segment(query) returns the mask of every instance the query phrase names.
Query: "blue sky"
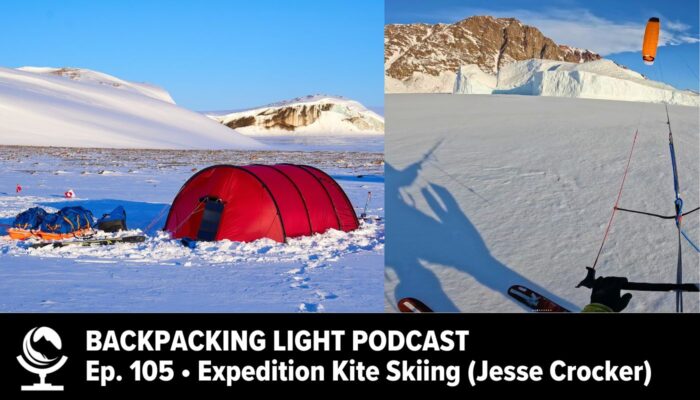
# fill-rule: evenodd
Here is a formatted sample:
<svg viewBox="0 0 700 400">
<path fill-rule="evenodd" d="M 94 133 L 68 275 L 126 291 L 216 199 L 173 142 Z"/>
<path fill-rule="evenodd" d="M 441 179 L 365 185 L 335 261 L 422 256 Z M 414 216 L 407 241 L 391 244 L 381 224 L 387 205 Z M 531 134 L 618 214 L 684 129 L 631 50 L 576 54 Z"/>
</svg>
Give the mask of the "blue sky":
<svg viewBox="0 0 700 400">
<path fill-rule="evenodd" d="M 165 87 L 180 105 L 196 110 L 238 109 L 314 93 L 341 95 L 358 100 L 368 106 L 383 106 L 383 44 L 384 4 L 377 0 L 330 1 L 303 0 L 206 1 L 3 1 L 0 16 L 0 66 L 69 66 L 89 68 L 134 81 L 149 82 Z"/>
<path fill-rule="evenodd" d="M 386 0 L 386 23 L 442 22 L 447 23 L 455 22 L 472 15 L 490 15 L 500 17 L 515 17 L 527 24 L 535 26 L 558 43 L 589 49 L 600 53 L 606 57 L 657 80 L 661 80 L 680 88 L 699 89 L 698 68 L 699 53 L 698 0 L 615 0 L 465 0 Z M 661 18 L 663 46 L 658 49 L 655 67 L 648 67 L 643 64 L 640 53 L 642 36 L 646 22 L 651 15 Z"/>
</svg>

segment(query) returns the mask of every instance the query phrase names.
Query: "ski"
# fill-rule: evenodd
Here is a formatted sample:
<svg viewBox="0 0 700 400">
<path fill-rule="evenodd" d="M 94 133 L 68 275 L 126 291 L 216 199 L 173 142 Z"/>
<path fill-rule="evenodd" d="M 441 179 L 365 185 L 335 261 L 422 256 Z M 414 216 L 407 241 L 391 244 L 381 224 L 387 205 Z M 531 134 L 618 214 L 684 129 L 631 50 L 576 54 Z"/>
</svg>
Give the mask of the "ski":
<svg viewBox="0 0 700 400">
<path fill-rule="evenodd" d="M 508 290 L 509 295 L 532 310 L 538 312 L 570 312 L 570 311 L 544 296 L 522 285 L 513 285 Z"/>
<path fill-rule="evenodd" d="M 430 313 L 434 311 L 429 307 L 419 300 L 414 298 L 408 297 L 402 299 L 398 301 L 398 307 L 399 311 L 406 313 Z"/>
<path fill-rule="evenodd" d="M 141 243 L 145 241 L 146 237 L 142 235 L 138 235 L 134 236 L 129 236 L 112 238 L 92 239 L 76 240 L 54 241 L 43 242 L 35 243 L 30 245 L 31 248 L 41 248 L 49 246 L 56 248 L 73 245 L 78 246 L 108 245 L 112 245 L 118 243 Z"/>
</svg>

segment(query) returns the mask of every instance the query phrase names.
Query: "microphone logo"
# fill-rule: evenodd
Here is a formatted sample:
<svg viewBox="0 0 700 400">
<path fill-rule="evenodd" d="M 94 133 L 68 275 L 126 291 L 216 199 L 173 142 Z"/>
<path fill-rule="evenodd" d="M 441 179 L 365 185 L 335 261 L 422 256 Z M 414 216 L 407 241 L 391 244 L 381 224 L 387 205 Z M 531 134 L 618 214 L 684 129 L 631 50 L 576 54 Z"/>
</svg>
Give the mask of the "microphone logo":
<svg viewBox="0 0 700 400">
<path fill-rule="evenodd" d="M 61 339 L 56 331 L 48 327 L 35 327 L 28 332 L 24 337 L 22 349 L 23 355 L 17 356 L 17 360 L 24 369 L 35 374 L 39 375 L 40 382 L 32 385 L 25 385 L 21 386 L 21 391 L 64 391 L 63 385 L 54 385 L 45 382 L 47 375 L 56 371 L 62 367 L 67 360 L 67 357 L 61 355 L 62 343 Z"/>
</svg>

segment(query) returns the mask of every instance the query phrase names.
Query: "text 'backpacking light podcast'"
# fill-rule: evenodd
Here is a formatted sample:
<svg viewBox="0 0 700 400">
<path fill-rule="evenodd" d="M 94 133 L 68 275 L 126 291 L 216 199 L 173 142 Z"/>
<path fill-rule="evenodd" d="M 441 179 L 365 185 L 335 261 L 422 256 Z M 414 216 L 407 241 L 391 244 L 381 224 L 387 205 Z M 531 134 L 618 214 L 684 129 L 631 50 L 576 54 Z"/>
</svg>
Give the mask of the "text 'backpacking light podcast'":
<svg viewBox="0 0 700 400">
<path fill-rule="evenodd" d="M 31 392 L 239 394 L 249 390 L 320 395 L 330 388 L 364 393 L 372 389 L 481 398 L 509 392 L 532 397 L 547 393 L 659 393 L 691 386 L 700 369 L 678 363 L 679 357 L 695 359 L 700 293 L 700 1 L 506 0 L 346 0 L 179 1 L 10 0 L 2 4 L 0 47 L 0 293 L 2 392 L 17 397 Z"/>
</svg>

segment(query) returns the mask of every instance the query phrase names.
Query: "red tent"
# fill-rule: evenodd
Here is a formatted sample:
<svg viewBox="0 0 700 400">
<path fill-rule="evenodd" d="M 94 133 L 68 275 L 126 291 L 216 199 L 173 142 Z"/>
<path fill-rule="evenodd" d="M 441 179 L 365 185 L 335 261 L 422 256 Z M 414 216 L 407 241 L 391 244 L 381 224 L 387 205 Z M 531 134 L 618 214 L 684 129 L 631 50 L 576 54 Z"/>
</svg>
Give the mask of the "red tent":
<svg viewBox="0 0 700 400">
<path fill-rule="evenodd" d="M 315 167 L 287 164 L 273 165 L 251 165 L 247 166 L 215 165 L 199 171 L 186 182 L 173 200 L 164 229 L 175 238 L 186 237 L 201 240 L 215 240 L 250 241 L 262 238 L 269 238 L 283 243 L 287 238 L 322 233 L 331 228 L 346 231 L 354 230 L 360 225 L 345 191 L 328 175 Z"/>
</svg>

